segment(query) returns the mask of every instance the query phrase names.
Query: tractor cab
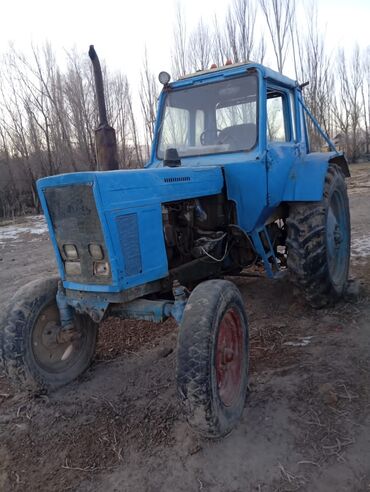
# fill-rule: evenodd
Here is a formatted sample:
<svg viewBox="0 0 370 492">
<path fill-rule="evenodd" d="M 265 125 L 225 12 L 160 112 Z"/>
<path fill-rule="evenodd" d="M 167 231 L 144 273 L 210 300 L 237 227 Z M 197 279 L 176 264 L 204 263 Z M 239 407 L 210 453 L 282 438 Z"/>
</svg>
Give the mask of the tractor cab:
<svg viewBox="0 0 370 492">
<path fill-rule="evenodd" d="M 181 87 L 173 90 L 167 89 L 164 101 L 160 126 L 158 132 L 158 142 L 156 153 L 157 159 L 164 159 L 167 148 L 175 148 L 180 158 L 222 154 L 233 152 L 251 151 L 257 144 L 258 100 L 258 80 L 255 72 L 241 77 L 223 80 L 213 83 L 195 85 L 190 87 Z"/>
<path fill-rule="evenodd" d="M 167 165 L 166 151 L 177 152 L 178 160 L 170 160 L 170 164 L 187 166 L 224 164 L 234 160 L 242 153 L 244 160 L 261 159 L 270 145 L 300 145 L 302 151 L 307 152 L 308 148 L 306 126 L 301 103 L 301 90 L 296 82 L 258 64 L 249 63 L 231 65 L 186 76 L 172 83 L 165 83 L 160 99 L 158 118 L 151 158 L 148 167 L 162 165 Z"/>
</svg>

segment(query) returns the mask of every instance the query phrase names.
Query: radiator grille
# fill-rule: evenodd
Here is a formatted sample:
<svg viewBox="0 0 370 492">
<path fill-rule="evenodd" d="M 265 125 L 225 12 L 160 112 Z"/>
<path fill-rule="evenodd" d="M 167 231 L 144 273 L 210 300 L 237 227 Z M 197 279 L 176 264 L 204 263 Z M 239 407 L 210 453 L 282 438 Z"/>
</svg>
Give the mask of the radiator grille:
<svg viewBox="0 0 370 492">
<path fill-rule="evenodd" d="M 105 261 L 108 261 L 108 254 L 96 206 L 91 184 L 78 184 L 65 186 L 48 188 L 44 192 L 49 212 L 53 225 L 55 236 L 62 259 L 66 260 L 63 248 L 63 244 L 73 244 L 77 246 L 81 268 L 81 274 L 72 276 L 66 274 L 66 280 L 70 281 L 87 283 L 92 284 L 111 284 L 111 275 L 101 277 L 93 275 L 93 258 L 89 255 L 88 247 L 91 242 L 102 246 Z"/>
<path fill-rule="evenodd" d="M 124 257 L 125 271 L 126 276 L 132 276 L 141 273 L 142 269 L 142 263 L 140 247 L 140 242 L 138 225 L 137 214 L 133 213 L 120 216 L 117 217 L 116 220 L 122 252 Z"/>
<path fill-rule="evenodd" d="M 164 178 L 164 182 L 168 183 L 177 182 L 186 182 L 191 180 L 191 178 L 186 176 L 184 177 L 170 177 Z"/>
</svg>

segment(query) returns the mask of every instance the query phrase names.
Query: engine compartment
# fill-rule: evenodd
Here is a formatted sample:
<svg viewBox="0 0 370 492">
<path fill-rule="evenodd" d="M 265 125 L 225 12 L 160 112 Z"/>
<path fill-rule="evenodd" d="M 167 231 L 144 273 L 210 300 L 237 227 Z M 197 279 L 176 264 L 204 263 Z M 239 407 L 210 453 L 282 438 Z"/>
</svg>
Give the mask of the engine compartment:
<svg viewBox="0 0 370 492">
<path fill-rule="evenodd" d="M 208 263 L 218 263 L 223 272 L 237 272 L 244 268 L 261 261 L 249 237 L 237 224 L 236 210 L 234 202 L 227 200 L 223 193 L 215 195 L 167 203 L 162 203 L 162 210 L 163 230 L 169 269 L 174 269 L 198 259 Z M 285 247 L 286 230 L 284 220 L 280 218 L 286 216 L 286 211 L 279 209 L 277 216 L 272 216 L 266 226 L 271 238 L 271 243 L 280 263 L 284 266 L 286 262 L 286 254 L 279 251 L 278 247 Z M 268 246 L 267 239 L 263 239 L 264 246 L 267 252 Z"/>
<path fill-rule="evenodd" d="M 206 261 L 213 262 L 224 262 L 224 267 L 243 266 L 254 260 L 254 254 L 249 244 L 245 245 L 245 233 L 239 237 L 243 242 L 244 255 L 242 258 L 238 251 L 238 236 L 232 224 L 236 224 L 235 209 L 233 203 L 226 200 L 223 194 L 216 195 L 162 204 L 163 229 L 169 268 L 174 268 L 196 259 L 202 258 Z"/>
<path fill-rule="evenodd" d="M 173 268 L 192 260 L 204 256 L 210 255 L 217 261 L 221 261 L 222 253 L 227 246 L 228 238 L 228 234 L 226 230 L 229 219 L 229 212 L 227 204 L 223 194 L 162 204 L 162 208 L 163 228 L 169 268 Z"/>
</svg>

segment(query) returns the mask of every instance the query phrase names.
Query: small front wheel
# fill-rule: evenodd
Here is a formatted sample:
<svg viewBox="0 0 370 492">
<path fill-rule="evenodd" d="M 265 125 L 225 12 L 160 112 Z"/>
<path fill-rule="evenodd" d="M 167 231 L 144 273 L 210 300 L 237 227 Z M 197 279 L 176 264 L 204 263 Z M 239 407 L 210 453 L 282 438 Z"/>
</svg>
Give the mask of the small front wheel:
<svg viewBox="0 0 370 492">
<path fill-rule="evenodd" d="M 179 396 L 187 419 L 191 427 L 204 436 L 214 438 L 225 436 L 235 427 L 241 417 L 244 407 L 248 383 L 248 325 L 242 298 L 238 289 L 233 283 L 223 280 L 211 280 L 199 284 L 192 293 L 186 306 L 180 328 L 177 355 L 177 380 Z"/>
<path fill-rule="evenodd" d="M 51 390 L 66 384 L 70 382 L 84 372 L 90 364 L 95 351 L 97 335 L 97 325 L 87 316 L 76 315 L 74 321 L 76 329 L 74 338 L 70 338 L 60 331 L 59 311 L 56 302 L 58 278 L 36 280 L 26 285 L 15 294 L 3 316 L 0 326 L 0 360 L 11 382 L 19 388 L 35 390 L 44 389 Z"/>
</svg>

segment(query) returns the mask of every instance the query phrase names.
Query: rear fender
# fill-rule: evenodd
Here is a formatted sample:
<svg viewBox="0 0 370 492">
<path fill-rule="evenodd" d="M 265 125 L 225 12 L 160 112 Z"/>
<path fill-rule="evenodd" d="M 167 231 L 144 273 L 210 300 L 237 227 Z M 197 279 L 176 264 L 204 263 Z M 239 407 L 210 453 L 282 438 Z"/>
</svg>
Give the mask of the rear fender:
<svg viewBox="0 0 370 492">
<path fill-rule="evenodd" d="M 329 153 L 312 153 L 308 154 L 302 159 L 297 159 L 291 169 L 284 192 L 283 201 L 293 202 L 296 201 L 320 201 L 323 195 L 325 178 L 329 164 L 333 163 L 340 167 L 345 177 L 349 177 L 350 174 L 346 158 L 342 153 L 331 152 Z"/>
</svg>

